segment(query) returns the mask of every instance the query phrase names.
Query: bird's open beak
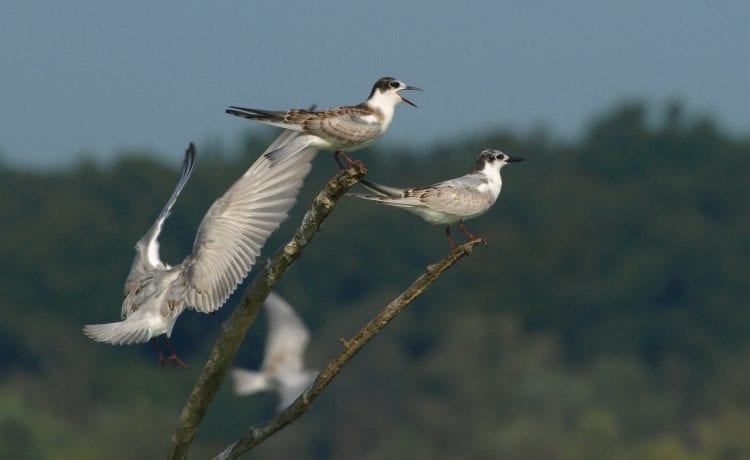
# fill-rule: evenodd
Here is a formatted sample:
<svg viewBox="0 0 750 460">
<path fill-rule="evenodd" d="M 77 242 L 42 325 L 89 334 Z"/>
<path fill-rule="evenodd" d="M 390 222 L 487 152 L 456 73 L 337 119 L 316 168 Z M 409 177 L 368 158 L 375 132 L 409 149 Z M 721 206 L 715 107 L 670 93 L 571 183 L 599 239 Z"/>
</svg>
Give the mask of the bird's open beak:
<svg viewBox="0 0 750 460">
<path fill-rule="evenodd" d="M 404 97 L 399 93 L 399 95 L 404 102 L 414 107 L 418 107 L 414 103 Z M 423 91 L 420 88 L 412 86 L 406 86 L 406 87 L 401 90 L 401 91 L 406 90 Z"/>
<path fill-rule="evenodd" d="M 508 156 L 507 162 L 510 163 L 524 161 L 524 158 L 520 157 L 514 157 Z"/>
</svg>

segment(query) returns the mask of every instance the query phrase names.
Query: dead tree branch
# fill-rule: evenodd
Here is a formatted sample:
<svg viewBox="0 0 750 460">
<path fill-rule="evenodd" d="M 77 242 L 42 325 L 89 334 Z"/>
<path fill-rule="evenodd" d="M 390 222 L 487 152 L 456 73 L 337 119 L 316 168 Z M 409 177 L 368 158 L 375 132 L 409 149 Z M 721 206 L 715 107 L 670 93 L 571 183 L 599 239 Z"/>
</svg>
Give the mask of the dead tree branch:
<svg viewBox="0 0 750 460">
<path fill-rule="evenodd" d="M 215 458 L 220 459 L 234 459 L 250 450 L 298 418 L 307 411 L 313 402 L 326 388 L 360 349 L 365 345 L 416 298 L 420 295 L 446 271 L 462 257 L 469 254 L 481 240 L 474 240 L 468 242 L 452 251 L 449 255 L 437 263 L 427 267 L 425 272 L 414 281 L 405 291 L 389 304 L 371 320 L 350 340 L 342 340 L 343 351 L 324 368 L 310 388 L 301 395 L 289 406 L 269 421 L 264 426 L 249 428 L 247 434 L 227 448 Z"/>
<path fill-rule="evenodd" d="M 327 182 L 322 191 L 318 194 L 291 240 L 278 250 L 262 268 L 246 291 L 240 303 L 225 322 L 204 368 L 180 415 L 169 446 L 168 459 L 185 459 L 199 426 L 210 404 L 222 383 L 247 330 L 254 320 L 263 301 L 282 275 L 301 254 L 332 210 L 339 198 L 366 173 L 363 169 L 353 167 L 341 171 Z"/>
</svg>

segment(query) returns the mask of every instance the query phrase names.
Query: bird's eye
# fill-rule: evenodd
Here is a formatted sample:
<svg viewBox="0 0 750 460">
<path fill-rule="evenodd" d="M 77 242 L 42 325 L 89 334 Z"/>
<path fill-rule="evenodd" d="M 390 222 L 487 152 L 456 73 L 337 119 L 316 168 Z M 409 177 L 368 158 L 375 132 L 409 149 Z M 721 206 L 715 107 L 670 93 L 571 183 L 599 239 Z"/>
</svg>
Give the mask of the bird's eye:
<svg viewBox="0 0 750 460">
<path fill-rule="evenodd" d="M 495 156 L 495 159 L 500 160 L 504 159 L 503 158 L 503 155 L 501 154 L 499 154 Z"/>
<path fill-rule="evenodd" d="M 392 81 L 389 83 L 389 87 L 394 89 L 399 87 L 400 85 L 401 84 L 397 81 Z"/>
</svg>

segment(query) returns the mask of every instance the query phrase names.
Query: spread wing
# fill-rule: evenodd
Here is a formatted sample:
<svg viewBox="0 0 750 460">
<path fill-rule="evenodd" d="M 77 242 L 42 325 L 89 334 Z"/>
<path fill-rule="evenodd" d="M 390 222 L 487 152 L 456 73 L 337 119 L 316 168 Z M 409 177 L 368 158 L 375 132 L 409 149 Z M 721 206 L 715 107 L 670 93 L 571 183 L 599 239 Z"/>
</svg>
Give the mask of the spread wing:
<svg viewBox="0 0 750 460">
<path fill-rule="evenodd" d="M 264 361 L 262 365 L 262 369 L 272 368 L 298 371 L 304 369 L 303 357 L 310 338 L 309 331 L 300 318 L 295 312 L 290 304 L 279 295 L 271 292 L 264 303 L 268 317 L 269 329 L 266 344 Z"/>
<path fill-rule="evenodd" d="M 273 163 L 262 154 L 239 180 L 232 185 L 222 197 L 215 201 L 203 219 L 198 229 L 192 252 L 183 263 L 186 286 L 186 300 L 190 307 L 202 312 L 210 312 L 220 308 L 251 268 L 270 234 L 286 219 L 288 210 L 293 206 L 304 179 L 311 169 L 311 160 L 317 152 L 314 148 L 307 148 L 284 163 L 284 167 L 272 167 Z"/>
<path fill-rule="evenodd" d="M 156 220 L 148 231 L 136 244 L 136 255 L 133 261 L 130 272 L 124 287 L 124 294 L 126 298 L 132 295 L 140 286 L 145 275 L 156 268 L 163 268 L 164 266 L 159 256 L 159 244 L 158 239 L 164 223 L 168 217 L 178 197 L 187 183 L 193 170 L 196 154 L 194 144 L 191 142 L 185 153 L 180 175 L 174 190 Z M 124 302 L 122 314 L 123 318 L 128 315 L 128 305 Z"/>
</svg>

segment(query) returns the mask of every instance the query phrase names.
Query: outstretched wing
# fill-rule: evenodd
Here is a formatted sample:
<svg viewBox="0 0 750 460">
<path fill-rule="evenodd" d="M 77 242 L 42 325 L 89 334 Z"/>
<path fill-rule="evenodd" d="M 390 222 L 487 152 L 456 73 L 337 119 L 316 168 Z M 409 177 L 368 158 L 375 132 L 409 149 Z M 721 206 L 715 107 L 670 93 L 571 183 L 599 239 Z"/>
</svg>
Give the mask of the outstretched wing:
<svg viewBox="0 0 750 460">
<path fill-rule="evenodd" d="M 284 167 L 271 167 L 275 164 L 262 154 L 237 182 L 232 185 L 222 197 L 215 201 L 203 219 L 198 229 L 192 253 L 182 262 L 186 284 L 186 301 L 190 307 L 202 312 L 210 312 L 220 308 L 251 268 L 270 234 L 286 219 L 288 210 L 293 206 L 304 179 L 311 169 L 311 160 L 318 151 L 309 147 L 285 163 Z"/>
<path fill-rule="evenodd" d="M 159 255 L 159 244 L 158 239 L 164 223 L 168 217 L 178 197 L 187 183 L 192 173 L 195 161 L 196 153 L 194 144 L 190 143 L 185 153 L 180 175 L 174 190 L 156 220 L 148 231 L 135 245 L 136 255 L 133 261 L 129 275 L 124 288 L 125 298 L 139 288 L 144 275 L 155 268 L 164 267 Z M 124 303 L 122 314 L 124 318 L 129 307 Z"/>
<path fill-rule="evenodd" d="M 316 114 L 314 104 L 307 109 L 296 109 L 286 112 L 264 110 L 231 106 L 225 112 L 229 114 L 257 121 L 286 129 L 265 151 L 264 155 L 277 165 L 284 162 L 293 156 L 305 150 L 315 141 L 315 137 L 299 135 L 304 131 L 302 123 L 307 116 Z"/>
<path fill-rule="evenodd" d="M 262 366 L 263 370 L 270 367 L 278 369 L 295 370 L 295 371 L 304 369 L 303 357 L 310 338 L 308 329 L 289 303 L 276 293 L 271 292 L 264 303 L 268 319 L 269 328 L 266 343 L 264 360 Z"/>
<path fill-rule="evenodd" d="M 274 166 L 277 166 L 287 162 L 287 161 L 300 153 L 305 151 L 312 146 L 316 139 L 314 136 L 303 134 L 293 131 L 287 131 L 292 134 L 284 143 L 273 143 L 277 147 L 273 149 L 269 148 L 263 155 L 272 162 Z"/>
</svg>

